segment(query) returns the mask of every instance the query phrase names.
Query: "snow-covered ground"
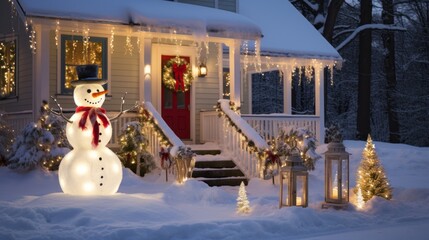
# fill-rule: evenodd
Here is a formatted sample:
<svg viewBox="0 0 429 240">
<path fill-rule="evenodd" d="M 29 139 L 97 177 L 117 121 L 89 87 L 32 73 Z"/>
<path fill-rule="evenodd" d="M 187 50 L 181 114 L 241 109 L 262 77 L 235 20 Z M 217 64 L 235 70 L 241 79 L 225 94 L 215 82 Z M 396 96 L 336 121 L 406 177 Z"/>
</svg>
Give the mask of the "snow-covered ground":
<svg viewBox="0 0 429 240">
<path fill-rule="evenodd" d="M 271 181 L 252 179 L 246 189 L 252 210 L 248 215 L 236 215 L 236 202 L 238 187 L 209 187 L 203 183 L 191 179 L 181 186 L 172 182 L 166 183 L 161 172 L 155 172 L 143 178 L 136 177 L 128 170 L 124 170 L 124 178 L 118 194 L 112 196 L 84 197 L 71 196 L 62 193 L 59 186 L 57 173 L 48 173 L 37 171 L 24 174 L 13 172 L 6 168 L 0 168 L 0 239 L 173 239 L 332 239 L 429 239 L 429 148 L 420 148 L 404 145 L 375 142 L 377 152 L 393 188 L 393 200 L 389 201 L 377 198 L 370 200 L 363 211 L 357 211 L 352 205 L 346 210 L 320 209 L 324 198 L 324 160 L 317 162 L 316 170 L 310 173 L 309 208 L 298 208 L 294 207 L 278 209 L 278 185 L 272 185 Z M 350 173 L 351 185 L 355 184 L 355 174 L 366 142 L 346 141 L 347 151 L 352 152 Z M 326 151 L 326 144 L 318 148 L 319 153 Z"/>
</svg>

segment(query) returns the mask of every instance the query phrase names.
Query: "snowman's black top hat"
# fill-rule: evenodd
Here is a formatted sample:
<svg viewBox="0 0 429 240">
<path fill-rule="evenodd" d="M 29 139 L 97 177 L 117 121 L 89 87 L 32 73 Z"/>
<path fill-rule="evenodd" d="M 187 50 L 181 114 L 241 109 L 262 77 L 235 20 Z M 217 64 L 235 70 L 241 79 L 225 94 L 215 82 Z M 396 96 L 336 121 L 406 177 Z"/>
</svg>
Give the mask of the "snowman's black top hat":
<svg viewBox="0 0 429 240">
<path fill-rule="evenodd" d="M 107 80 L 101 79 L 98 78 L 98 65 L 92 64 L 88 65 L 80 65 L 76 66 L 76 71 L 78 76 L 78 80 L 72 81 L 70 85 L 75 86 L 85 84 L 100 84 L 102 85 L 107 83 Z"/>
</svg>

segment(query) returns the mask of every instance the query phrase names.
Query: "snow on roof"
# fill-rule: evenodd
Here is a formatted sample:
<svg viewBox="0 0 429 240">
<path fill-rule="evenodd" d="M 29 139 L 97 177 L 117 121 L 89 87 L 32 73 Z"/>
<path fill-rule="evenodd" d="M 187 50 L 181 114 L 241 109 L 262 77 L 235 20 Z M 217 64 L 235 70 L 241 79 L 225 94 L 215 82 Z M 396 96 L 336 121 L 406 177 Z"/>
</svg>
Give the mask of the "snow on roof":
<svg viewBox="0 0 429 240">
<path fill-rule="evenodd" d="M 262 35 L 260 27 L 246 17 L 235 13 L 217 9 L 187 4 L 156 0 L 50 0 L 18 0 L 24 12 L 27 17 L 45 17 L 59 19 L 92 21 L 122 24 L 134 24 L 142 26 L 146 30 L 160 32 L 171 31 L 175 30 L 178 33 L 200 35 L 206 35 L 218 37 L 223 37 L 243 39 L 257 39 Z"/>
<path fill-rule="evenodd" d="M 273 56 L 283 56 L 327 59 L 338 60 L 342 60 L 340 54 L 325 39 L 288 0 L 240 0 L 239 9 L 239 13 L 255 21 L 261 27 L 264 36 L 261 41 L 261 54 L 265 54 Z"/>
</svg>

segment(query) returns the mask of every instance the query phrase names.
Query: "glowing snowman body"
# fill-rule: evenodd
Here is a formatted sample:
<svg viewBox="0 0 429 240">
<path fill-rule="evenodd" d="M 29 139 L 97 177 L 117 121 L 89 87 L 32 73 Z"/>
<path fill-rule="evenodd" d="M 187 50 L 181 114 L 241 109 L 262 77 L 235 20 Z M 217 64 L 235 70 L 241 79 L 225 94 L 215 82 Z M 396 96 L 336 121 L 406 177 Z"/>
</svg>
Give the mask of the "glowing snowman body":
<svg viewBox="0 0 429 240">
<path fill-rule="evenodd" d="M 64 193 L 76 195 L 106 195 L 116 193 L 122 180 L 122 165 L 116 154 L 106 147 L 112 136 L 112 129 L 109 119 L 102 113 L 98 112 L 99 115 L 91 119 L 89 114 L 87 118 L 82 117 L 86 112 L 77 112 L 69 119 L 73 122 L 66 125 L 66 131 L 67 139 L 74 148 L 62 159 L 58 172 L 60 185 Z M 74 100 L 77 106 L 96 109 L 101 107 L 104 102 L 106 92 L 101 84 L 84 84 L 77 85 L 74 91 Z M 93 124 L 98 124 L 98 142 L 94 145 L 94 131 Z M 100 117 L 104 116 L 108 124 L 104 124 Z M 81 120 L 86 118 L 86 123 L 82 126 Z"/>
</svg>

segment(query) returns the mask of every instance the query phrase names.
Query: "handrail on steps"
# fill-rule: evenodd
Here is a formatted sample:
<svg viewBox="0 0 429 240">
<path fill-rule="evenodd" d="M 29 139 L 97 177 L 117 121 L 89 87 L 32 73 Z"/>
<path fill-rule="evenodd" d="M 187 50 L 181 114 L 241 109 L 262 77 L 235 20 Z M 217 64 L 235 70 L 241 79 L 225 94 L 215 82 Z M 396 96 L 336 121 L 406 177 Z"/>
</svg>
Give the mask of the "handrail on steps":
<svg viewBox="0 0 429 240">
<path fill-rule="evenodd" d="M 219 143 L 224 151 L 228 152 L 232 155 L 234 160 L 247 177 L 263 177 L 263 164 L 260 155 L 269 149 L 267 142 L 236 112 L 233 110 L 234 106 L 233 103 L 228 100 L 220 99 L 218 102 L 218 106 L 217 111 L 221 111 L 221 125 L 222 133 L 219 138 Z"/>
</svg>

